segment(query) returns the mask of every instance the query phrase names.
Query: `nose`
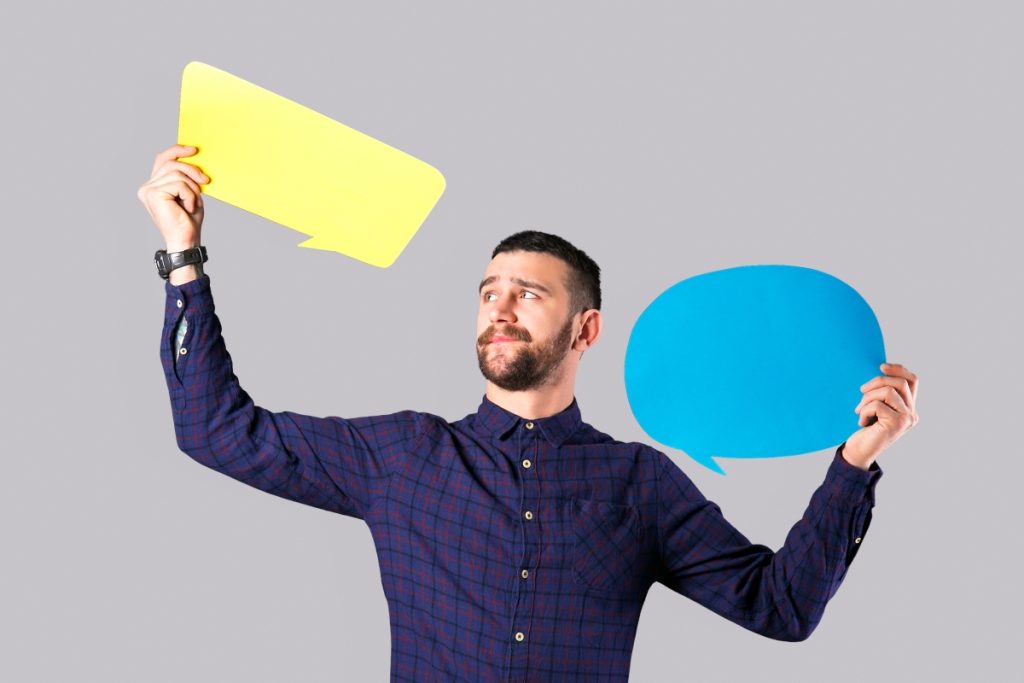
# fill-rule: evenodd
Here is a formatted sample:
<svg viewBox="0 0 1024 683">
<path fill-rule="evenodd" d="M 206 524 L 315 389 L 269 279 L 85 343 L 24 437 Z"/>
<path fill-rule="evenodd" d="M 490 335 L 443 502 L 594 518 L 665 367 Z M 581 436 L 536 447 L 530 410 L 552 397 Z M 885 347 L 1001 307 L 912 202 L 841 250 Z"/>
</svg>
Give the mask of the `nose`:
<svg viewBox="0 0 1024 683">
<path fill-rule="evenodd" d="M 489 314 L 489 319 L 491 323 L 502 322 L 514 323 L 517 319 L 513 310 L 512 299 L 505 297 L 499 297 L 496 301 L 492 302 Z"/>
</svg>

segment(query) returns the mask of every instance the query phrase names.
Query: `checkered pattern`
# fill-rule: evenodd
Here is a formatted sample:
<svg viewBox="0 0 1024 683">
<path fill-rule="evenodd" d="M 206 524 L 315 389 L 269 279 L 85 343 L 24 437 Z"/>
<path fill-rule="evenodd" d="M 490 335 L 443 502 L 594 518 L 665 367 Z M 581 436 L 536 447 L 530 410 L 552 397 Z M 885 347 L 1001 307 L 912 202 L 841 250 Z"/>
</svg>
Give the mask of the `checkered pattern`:
<svg viewBox="0 0 1024 683">
<path fill-rule="evenodd" d="M 161 352 L 179 448 L 199 463 L 264 492 L 365 521 L 374 539 L 391 620 L 391 680 L 410 682 L 627 682 L 638 617 L 650 586 L 657 581 L 747 629 L 778 640 L 803 640 L 813 631 L 855 556 L 871 520 L 878 466 L 866 472 L 847 464 L 838 448 L 806 510 L 778 551 L 749 542 L 699 491 L 672 459 L 647 444 L 618 442 L 583 421 L 576 400 L 556 415 L 526 420 L 483 398 L 477 411 L 453 423 L 430 413 L 408 410 L 370 417 L 319 417 L 261 409 L 238 384 L 214 308 L 209 275 L 177 287 L 168 283 Z M 176 328 L 184 315 L 189 319 L 181 353 L 174 355 Z"/>
</svg>

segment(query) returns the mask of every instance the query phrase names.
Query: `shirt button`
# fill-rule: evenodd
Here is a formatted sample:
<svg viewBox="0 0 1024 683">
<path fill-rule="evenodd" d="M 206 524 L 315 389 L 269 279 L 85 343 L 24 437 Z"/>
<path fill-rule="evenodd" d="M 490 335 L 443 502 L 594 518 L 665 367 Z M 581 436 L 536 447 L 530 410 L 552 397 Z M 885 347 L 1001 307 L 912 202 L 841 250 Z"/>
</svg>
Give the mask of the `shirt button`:
<svg viewBox="0 0 1024 683">
<path fill-rule="evenodd" d="M 524 425 L 526 429 L 531 430 L 533 429 L 534 425 L 535 424 L 531 421 L 527 421 Z"/>
<path fill-rule="evenodd" d="M 861 543 L 862 539 L 862 537 L 858 537 L 854 539 L 855 544 L 857 544 Z"/>
<path fill-rule="evenodd" d="M 183 306 L 183 302 L 181 299 L 177 299 L 177 300 L 176 304 L 178 308 L 182 308 Z"/>
<path fill-rule="evenodd" d="M 181 355 L 185 355 L 187 352 L 187 348 L 183 347 L 182 346 L 179 350 L 179 354 Z"/>
<path fill-rule="evenodd" d="M 522 632 L 516 632 L 515 637 L 516 640 L 520 642 L 524 640 L 525 636 Z"/>
<path fill-rule="evenodd" d="M 524 579 L 528 578 L 528 576 L 529 574 L 527 569 L 522 569 L 521 574 L 522 578 Z"/>
<path fill-rule="evenodd" d="M 531 520 L 533 518 L 533 514 L 531 511 L 527 510 L 526 512 L 525 510 L 524 516 L 527 520 Z"/>
<path fill-rule="evenodd" d="M 524 459 L 522 462 L 523 467 L 529 469 L 531 466 L 531 461 L 528 459 Z"/>
</svg>

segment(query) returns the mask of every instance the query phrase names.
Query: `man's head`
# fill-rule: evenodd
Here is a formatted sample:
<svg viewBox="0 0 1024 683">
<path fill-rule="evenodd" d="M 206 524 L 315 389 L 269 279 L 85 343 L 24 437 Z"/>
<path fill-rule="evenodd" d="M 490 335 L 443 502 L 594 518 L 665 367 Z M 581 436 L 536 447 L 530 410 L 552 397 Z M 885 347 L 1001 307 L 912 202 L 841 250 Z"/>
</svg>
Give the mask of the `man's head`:
<svg viewBox="0 0 1024 683">
<path fill-rule="evenodd" d="M 561 237 L 537 231 L 522 231 L 509 236 L 497 245 L 480 287 L 480 304 L 477 329 L 477 350 L 479 366 L 486 379 L 506 391 L 522 391 L 574 381 L 578 357 L 570 357 L 570 350 L 583 351 L 595 342 L 600 330 L 600 269 L 591 258 Z"/>
<path fill-rule="evenodd" d="M 519 251 L 548 254 L 557 258 L 565 264 L 564 277 L 564 285 L 570 295 L 570 313 L 575 314 L 591 309 L 601 309 L 600 267 L 587 254 L 559 236 L 538 231 L 529 230 L 515 233 L 501 241 L 492 252 L 492 259 L 500 253 Z"/>
</svg>

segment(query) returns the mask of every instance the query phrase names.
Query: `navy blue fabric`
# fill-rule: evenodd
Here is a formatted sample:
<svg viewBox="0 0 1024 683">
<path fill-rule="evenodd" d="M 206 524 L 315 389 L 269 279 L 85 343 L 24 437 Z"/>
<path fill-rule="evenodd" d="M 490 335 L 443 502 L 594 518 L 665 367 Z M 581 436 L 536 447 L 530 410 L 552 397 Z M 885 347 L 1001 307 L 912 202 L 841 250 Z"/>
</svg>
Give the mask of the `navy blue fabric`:
<svg viewBox="0 0 1024 683">
<path fill-rule="evenodd" d="M 879 467 L 864 471 L 845 462 L 839 446 L 806 510 L 778 551 L 750 542 L 724 518 L 718 506 L 704 497 L 673 459 L 646 444 L 619 442 L 582 421 L 577 400 L 554 416 L 525 420 L 483 397 L 477 411 L 454 422 L 414 409 L 363 418 L 315 417 L 287 411 L 272 412 L 256 405 L 237 381 L 214 306 L 209 275 L 177 287 L 168 283 L 161 352 L 179 448 L 197 462 L 264 492 L 365 521 L 374 539 L 391 621 L 391 680 L 414 682 L 627 682 L 638 619 L 649 588 L 657 581 L 743 627 L 774 639 L 796 641 L 809 637 L 844 577 L 870 524 Z M 174 355 L 175 329 L 184 315 L 188 322 L 181 353 Z"/>
</svg>

